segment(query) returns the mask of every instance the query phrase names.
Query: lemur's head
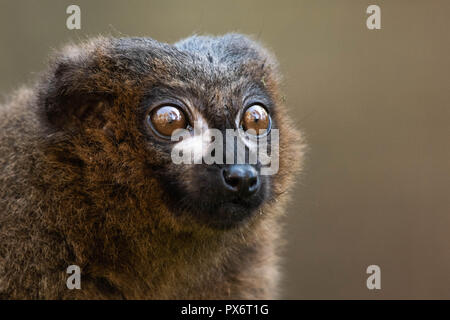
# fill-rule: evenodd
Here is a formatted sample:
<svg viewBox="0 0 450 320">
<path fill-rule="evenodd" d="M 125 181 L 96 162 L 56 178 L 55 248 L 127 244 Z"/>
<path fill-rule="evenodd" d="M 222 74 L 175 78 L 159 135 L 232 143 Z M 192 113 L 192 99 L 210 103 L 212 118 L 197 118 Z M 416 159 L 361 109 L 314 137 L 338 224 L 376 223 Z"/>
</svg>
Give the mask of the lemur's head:
<svg viewBox="0 0 450 320">
<path fill-rule="evenodd" d="M 57 167 L 63 167 L 66 181 L 76 184 L 84 203 L 92 203 L 94 207 L 114 211 L 129 211 L 140 216 L 139 221 L 153 218 L 180 227 L 197 225 L 203 228 L 235 228 L 259 219 L 266 206 L 270 206 L 288 187 L 289 178 L 301 162 L 299 134 L 292 128 L 278 92 L 278 78 L 276 61 L 270 54 L 249 38 L 231 33 L 222 37 L 191 37 L 173 45 L 158 42 L 148 38 L 96 39 L 80 46 L 69 46 L 58 55 L 44 81 L 40 84 L 39 99 L 40 113 L 47 123 L 48 151 L 50 162 Z M 277 164 L 265 164 L 276 168 L 267 174 L 263 174 L 264 167 L 259 158 L 252 162 L 249 155 L 256 152 L 258 143 L 263 137 L 267 144 L 268 153 Z M 235 136 L 231 142 L 226 129 L 233 129 Z M 239 141 L 243 143 L 244 149 L 238 149 Z M 215 161 L 205 161 L 205 154 Z M 214 136 L 209 129 L 216 129 Z M 274 139 L 274 131 L 279 142 Z"/>
</svg>

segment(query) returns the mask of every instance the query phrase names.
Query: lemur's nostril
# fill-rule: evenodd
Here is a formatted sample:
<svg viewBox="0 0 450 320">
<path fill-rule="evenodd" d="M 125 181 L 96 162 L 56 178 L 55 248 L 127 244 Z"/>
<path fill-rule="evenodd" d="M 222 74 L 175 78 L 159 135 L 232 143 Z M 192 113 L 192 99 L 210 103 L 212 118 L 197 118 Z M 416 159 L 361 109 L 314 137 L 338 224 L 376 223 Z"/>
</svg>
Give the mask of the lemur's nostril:
<svg viewBox="0 0 450 320">
<path fill-rule="evenodd" d="M 225 182 L 229 185 L 234 188 L 238 187 L 239 183 L 240 183 L 239 178 L 234 177 L 230 177 L 224 176 L 225 178 Z"/>
<path fill-rule="evenodd" d="M 257 177 L 252 177 L 254 178 L 250 178 L 249 181 L 249 185 L 250 187 L 254 187 L 256 185 L 258 180 Z"/>
<path fill-rule="evenodd" d="M 256 170 L 253 166 L 247 165 L 232 165 L 227 167 L 222 170 L 223 180 L 224 186 L 229 190 L 233 192 L 237 193 L 242 197 L 249 197 L 257 191 L 259 187 L 259 181 L 258 174 Z"/>
</svg>

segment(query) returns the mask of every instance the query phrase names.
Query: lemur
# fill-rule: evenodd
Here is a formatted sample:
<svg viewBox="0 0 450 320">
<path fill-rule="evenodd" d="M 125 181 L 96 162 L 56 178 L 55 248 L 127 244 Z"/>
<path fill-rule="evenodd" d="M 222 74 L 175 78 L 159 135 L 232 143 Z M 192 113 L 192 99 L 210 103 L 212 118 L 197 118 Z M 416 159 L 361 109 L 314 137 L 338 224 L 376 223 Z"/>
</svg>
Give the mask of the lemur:
<svg viewBox="0 0 450 320">
<path fill-rule="evenodd" d="M 78 44 L 70 44 L 54 54 L 47 69 L 34 83 L 17 91 L 0 108 L 0 299 L 269 299 L 278 297 L 279 279 L 280 222 L 290 190 L 303 161 L 303 137 L 294 127 L 283 104 L 278 64 L 271 53 L 249 37 L 237 34 L 229 34 L 222 36 L 193 36 L 170 45 L 147 38 L 125 38 L 97 37 Z M 269 131 L 279 129 L 279 171 L 272 175 L 261 175 L 261 164 L 175 164 L 171 159 L 171 152 L 176 144 L 169 138 L 176 129 L 190 129 L 199 118 L 209 128 L 221 130 L 242 128 Z M 66 268 L 75 264 L 81 269 L 81 289 L 68 289 Z"/>
</svg>

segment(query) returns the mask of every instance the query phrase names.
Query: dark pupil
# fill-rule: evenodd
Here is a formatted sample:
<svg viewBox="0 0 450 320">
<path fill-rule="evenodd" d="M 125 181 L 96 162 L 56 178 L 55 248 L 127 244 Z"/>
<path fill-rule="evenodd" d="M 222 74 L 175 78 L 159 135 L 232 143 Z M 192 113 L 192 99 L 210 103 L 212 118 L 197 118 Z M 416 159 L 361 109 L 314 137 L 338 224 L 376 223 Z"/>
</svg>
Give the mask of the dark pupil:
<svg viewBox="0 0 450 320">
<path fill-rule="evenodd" d="M 168 113 L 168 115 L 167 120 L 169 124 L 173 124 L 171 123 L 176 120 L 177 117 L 176 114 L 172 111 Z"/>
<path fill-rule="evenodd" d="M 172 109 L 172 110 L 164 110 L 163 112 L 165 111 L 164 118 L 168 125 L 170 125 L 175 122 L 179 120 L 181 120 L 181 114 L 180 114 L 176 111 Z"/>
<path fill-rule="evenodd" d="M 254 123 L 256 123 L 260 120 L 261 116 L 261 114 L 257 111 L 259 110 L 251 110 L 251 112 L 253 119 Z"/>
</svg>

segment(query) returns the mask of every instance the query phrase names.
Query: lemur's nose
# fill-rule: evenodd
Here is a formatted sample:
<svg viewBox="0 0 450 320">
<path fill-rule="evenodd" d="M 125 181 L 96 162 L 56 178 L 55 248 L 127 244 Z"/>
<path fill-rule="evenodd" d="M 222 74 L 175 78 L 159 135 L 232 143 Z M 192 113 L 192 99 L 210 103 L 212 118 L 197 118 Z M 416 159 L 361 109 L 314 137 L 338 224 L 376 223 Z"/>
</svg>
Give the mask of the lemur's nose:
<svg viewBox="0 0 450 320">
<path fill-rule="evenodd" d="M 258 190 L 260 185 L 259 180 L 258 174 L 256 170 L 253 166 L 244 164 L 240 164 L 238 165 L 232 165 L 222 169 L 223 181 L 226 188 L 231 191 L 237 193 L 242 197 L 248 197 L 254 194 Z"/>
</svg>

